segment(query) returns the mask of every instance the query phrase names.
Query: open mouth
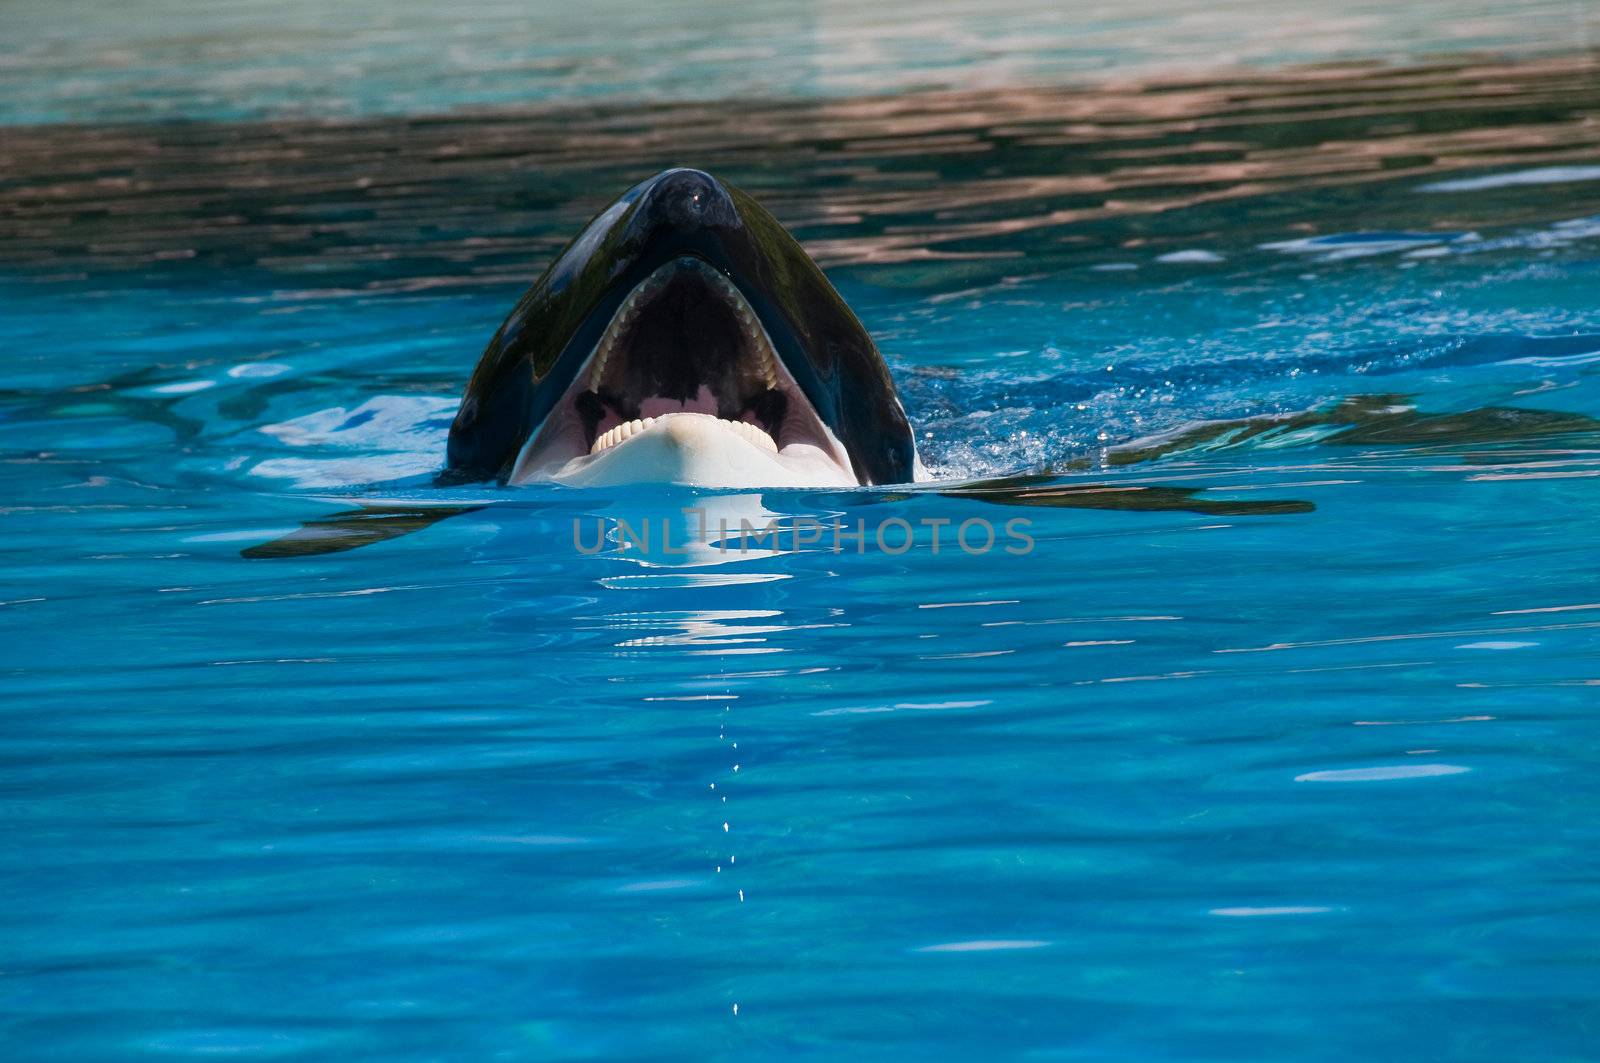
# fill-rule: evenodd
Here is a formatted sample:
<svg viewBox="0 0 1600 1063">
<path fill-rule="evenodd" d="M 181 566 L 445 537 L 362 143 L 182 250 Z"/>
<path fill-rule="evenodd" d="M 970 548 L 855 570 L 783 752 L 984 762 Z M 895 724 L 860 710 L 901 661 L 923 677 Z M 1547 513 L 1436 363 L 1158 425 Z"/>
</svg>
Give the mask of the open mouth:
<svg viewBox="0 0 1600 1063">
<path fill-rule="evenodd" d="M 651 437 L 679 418 L 694 417 L 694 426 L 679 422 L 676 429 L 701 429 L 736 453 L 742 445 L 754 451 L 736 455 L 747 467 L 757 453 L 780 463 L 833 466 L 832 479 L 854 481 L 845 452 L 784 366 L 765 328 L 739 289 L 711 265 L 694 256 L 681 256 L 655 270 L 628 294 L 569 387 L 519 456 L 512 482 L 544 477 L 567 479 L 592 463 L 620 457 L 633 441 Z"/>
</svg>

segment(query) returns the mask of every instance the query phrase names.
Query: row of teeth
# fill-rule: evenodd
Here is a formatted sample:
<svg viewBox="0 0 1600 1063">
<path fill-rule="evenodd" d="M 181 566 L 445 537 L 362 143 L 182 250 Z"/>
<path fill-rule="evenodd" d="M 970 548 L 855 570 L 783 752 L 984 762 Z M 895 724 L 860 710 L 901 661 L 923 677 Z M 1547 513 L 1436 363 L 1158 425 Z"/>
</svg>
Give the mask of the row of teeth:
<svg viewBox="0 0 1600 1063">
<path fill-rule="evenodd" d="M 614 427 L 598 437 L 591 448 L 591 455 L 599 453 L 649 429 L 656 423 L 657 418 L 649 417 L 630 421 Z M 747 422 L 717 418 L 711 415 L 686 412 L 662 416 L 685 416 L 702 417 L 717 421 L 732 428 L 737 433 L 755 445 L 772 453 L 777 453 L 776 443 L 770 435 L 760 428 Z"/>
<path fill-rule="evenodd" d="M 631 319 L 668 281 L 673 273 L 687 265 L 704 275 L 725 298 L 735 314 L 756 358 L 753 368 L 768 388 L 776 388 L 778 384 L 775 354 L 763 328 L 741 292 L 718 271 L 696 259 L 680 259 L 660 267 L 630 292 L 608 326 L 593 355 L 589 375 L 589 385 L 592 390 L 599 386 L 617 340 Z"/>
</svg>

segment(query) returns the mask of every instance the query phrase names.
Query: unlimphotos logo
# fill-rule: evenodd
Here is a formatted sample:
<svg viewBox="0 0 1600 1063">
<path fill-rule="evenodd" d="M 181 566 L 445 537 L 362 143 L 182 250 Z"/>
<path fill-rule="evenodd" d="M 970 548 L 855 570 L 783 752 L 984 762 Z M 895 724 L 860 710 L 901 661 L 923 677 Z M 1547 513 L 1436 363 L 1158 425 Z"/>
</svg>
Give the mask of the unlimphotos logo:
<svg viewBox="0 0 1600 1063">
<path fill-rule="evenodd" d="M 922 543 L 934 554 L 953 547 L 970 556 L 982 556 L 998 549 L 1014 557 L 1030 554 L 1035 545 L 1029 518 L 1011 518 L 999 527 L 985 518 L 971 518 L 958 523 L 948 518 L 922 518 L 914 523 L 898 516 L 870 522 L 860 518 L 851 523 L 835 518 L 824 520 L 804 515 L 766 519 L 712 520 L 702 507 L 681 508 L 682 520 L 662 516 L 631 521 L 624 517 L 573 519 L 573 546 L 584 555 L 626 551 L 682 555 L 694 547 L 732 554 L 798 552 L 866 553 L 870 548 L 889 555 L 902 555 Z"/>
</svg>

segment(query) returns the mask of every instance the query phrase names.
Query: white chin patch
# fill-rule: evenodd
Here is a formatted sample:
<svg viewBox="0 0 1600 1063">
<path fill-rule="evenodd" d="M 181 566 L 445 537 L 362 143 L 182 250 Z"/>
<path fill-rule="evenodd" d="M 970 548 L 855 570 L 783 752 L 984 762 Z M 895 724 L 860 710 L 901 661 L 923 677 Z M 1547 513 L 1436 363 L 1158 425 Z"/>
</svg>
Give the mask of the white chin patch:
<svg viewBox="0 0 1600 1063">
<path fill-rule="evenodd" d="M 856 478 L 818 446 L 796 443 L 778 450 L 770 436 L 753 426 L 699 413 L 672 413 L 627 423 L 597 438 L 590 454 L 572 458 L 549 476 L 557 482 L 579 486 L 604 486 L 635 483 L 667 483 L 709 488 L 765 487 L 780 488 L 839 487 L 856 486 Z"/>
<path fill-rule="evenodd" d="M 548 480 L 575 485 L 667 483 L 709 488 L 836 487 L 857 485 L 848 451 L 816 411 L 781 358 L 759 317 L 736 285 L 704 261 L 685 255 L 659 267 L 628 294 L 566 389 L 519 451 L 508 480 L 512 485 Z M 707 346 L 692 347 L 684 319 L 700 314 Z"/>
</svg>

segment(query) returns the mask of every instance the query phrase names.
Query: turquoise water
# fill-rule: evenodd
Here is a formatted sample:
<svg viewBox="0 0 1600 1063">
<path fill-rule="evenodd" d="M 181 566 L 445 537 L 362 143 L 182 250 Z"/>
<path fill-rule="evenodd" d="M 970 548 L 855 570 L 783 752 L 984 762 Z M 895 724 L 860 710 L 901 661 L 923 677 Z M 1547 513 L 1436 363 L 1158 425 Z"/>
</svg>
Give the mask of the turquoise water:
<svg viewBox="0 0 1600 1063">
<path fill-rule="evenodd" d="M 28 46 L 9 61 L 0 193 L 0 466 L 2 470 L 0 1006 L 8 1058 L 488 1058 L 1591 1059 L 1600 1033 L 1596 799 L 1600 514 L 1600 86 L 1580 7 L 1536 4 L 1521 21 L 1441 4 L 1402 19 L 1348 4 L 1295 31 L 1246 7 L 1229 20 L 1090 17 L 1019 41 L 1028 8 L 951 9 L 930 39 L 821 4 L 804 26 L 840 79 L 800 74 L 801 51 L 705 53 L 699 75 L 577 60 L 563 85 L 505 75 L 462 90 L 478 53 L 430 43 L 436 17 L 401 9 L 374 38 L 235 3 L 198 48 L 159 6 L 123 28 L 30 11 Z M 703 165 L 760 196 L 807 244 L 882 344 L 939 485 L 924 491 L 709 497 L 670 492 L 431 487 L 459 390 L 489 334 L 555 248 L 628 182 L 674 162 Z M 573 524 L 673 515 L 694 504 L 716 512 L 915 525 L 918 545 L 904 553 L 816 544 L 746 555 L 580 551 Z M 512 13 L 459 31 L 540 65 L 551 52 L 612 55 L 593 22 L 517 52 Z M 950 541 L 956 523 L 1027 519 L 1032 551 L 968 554 Z M 645 27 L 722 41 L 706 10 Z M 162 74 L 144 99 L 118 80 L 142 55 Z M 291 99 L 254 80 L 263 63 L 314 89 Z M 1209 40 L 1254 42 L 1197 70 Z M 1027 490 L 957 484 L 1034 472 Z M 660 80 L 664 103 L 629 102 Z"/>
</svg>

